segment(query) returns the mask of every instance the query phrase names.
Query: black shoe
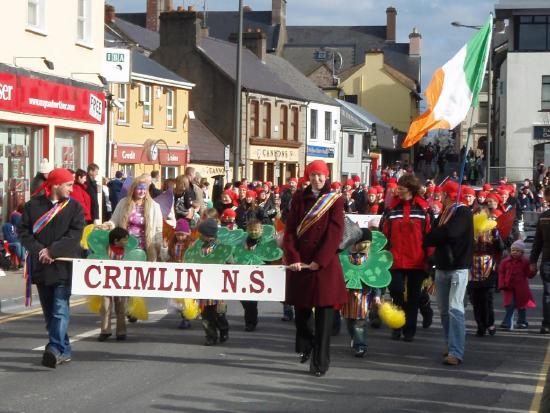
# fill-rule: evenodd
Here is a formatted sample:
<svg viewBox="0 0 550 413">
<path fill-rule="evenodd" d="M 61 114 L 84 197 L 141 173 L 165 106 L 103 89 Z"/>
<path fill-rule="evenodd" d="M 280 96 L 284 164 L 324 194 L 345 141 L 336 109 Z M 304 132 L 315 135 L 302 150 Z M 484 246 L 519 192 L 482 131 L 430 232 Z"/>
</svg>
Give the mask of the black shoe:
<svg viewBox="0 0 550 413">
<path fill-rule="evenodd" d="M 128 315 L 127 318 L 130 323 L 135 323 L 139 320 L 136 317 Z"/>
<path fill-rule="evenodd" d="M 433 319 L 433 311 L 430 306 L 423 317 L 422 325 L 424 329 L 428 328 L 432 325 Z"/>
<path fill-rule="evenodd" d="M 356 350 L 354 356 L 358 358 L 363 358 L 366 353 L 366 349 L 364 348 L 360 348 Z"/>
<path fill-rule="evenodd" d="M 207 336 L 204 345 L 207 346 L 213 346 L 217 344 L 217 339 L 216 339 L 212 337 Z"/>
<path fill-rule="evenodd" d="M 305 363 L 310 359 L 312 349 L 310 349 L 300 354 L 300 363 L 304 364 Z"/>
<path fill-rule="evenodd" d="M 485 328 L 478 327 L 476 332 L 476 336 L 481 337 L 485 336 L 485 332 L 486 332 Z"/>
<path fill-rule="evenodd" d="M 125 341 L 127 337 L 125 333 L 124 335 L 117 335 L 116 338 L 117 341 Z"/>
<path fill-rule="evenodd" d="M 42 363 L 43 366 L 50 368 L 55 368 L 58 363 L 58 358 L 55 353 L 54 353 L 50 350 L 47 349 L 43 354 Z"/>
<path fill-rule="evenodd" d="M 550 327 L 544 326 L 542 326 L 539 332 L 541 334 L 550 334 Z"/>
<path fill-rule="evenodd" d="M 319 370 L 317 370 L 314 372 L 314 376 L 317 377 L 322 377 L 327 373 Z"/>
<path fill-rule="evenodd" d="M 57 364 L 60 364 L 69 363 L 72 359 L 70 355 L 60 355 L 57 359 Z"/>
<path fill-rule="evenodd" d="M 414 336 L 410 336 L 404 335 L 403 337 L 403 341 L 408 342 L 413 342 L 414 340 Z"/>
<path fill-rule="evenodd" d="M 501 323 L 500 326 L 501 329 L 509 331 L 511 330 L 511 326 L 504 323 Z"/>
<path fill-rule="evenodd" d="M 496 327 L 494 326 L 492 326 L 487 329 L 487 330 L 490 336 L 495 336 L 496 332 Z"/>
<path fill-rule="evenodd" d="M 391 338 L 394 340 L 399 340 L 401 337 L 401 329 L 393 329 L 392 331 Z"/>
<path fill-rule="evenodd" d="M 228 331 L 220 331 L 220 337 L 219 339 L 220 343 L 223 343 L 227 341 L 228 339 Z"/>
<path fill-rule="evenodd" d="M 246 325 L 244 330 L 247 332 L 251 332 L 255 330 L 256 329 L 256 325 L 252 324 L 248 324 Z"/>
<path fill-rule="evenodd" d="M 101 342 L 103 342 L 107 340 L 111 335 L 111 333 L 102 333 L 98 336 L 97 340 Z"/>
</svg>

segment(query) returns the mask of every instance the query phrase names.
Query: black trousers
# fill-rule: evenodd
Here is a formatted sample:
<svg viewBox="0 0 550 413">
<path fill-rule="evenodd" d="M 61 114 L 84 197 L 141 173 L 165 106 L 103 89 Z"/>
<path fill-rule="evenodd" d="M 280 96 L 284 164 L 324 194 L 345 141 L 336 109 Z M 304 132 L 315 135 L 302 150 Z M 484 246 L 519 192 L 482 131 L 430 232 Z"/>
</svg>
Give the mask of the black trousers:
<svg viewBox="0 0 550 413">
<path fill-rule="evenodd" d="M 542 309 L 542 317 L 543 315 L 542 326 L 545 327 L 550 327 L 550 262 L 542 262 L 540 270 L 540 273 L 543 284 Z"/>
<path fill-rule="evenodd" d="M 217 341 L 218 337 L 218 330 L 220 334 L 227 333 L 229 329 L 229 325 L 225 313 L 217 313 L 217 305 L 208 305 L 204 307 L 201 313 L 202 323 L 206 336 L 211 338 Z"/>
<path fill-rule="evenodd" d="M 258 322 L 258 301 L 241 301 L 241 304 L 244 310 L 244 315 L 245 325 L 247 326 L 251 325 L 252 326 L 256 326 Z"/>
<path fill-rule="evenodd" d="M 421 270 L 391 270 L 392 278 L 389 288 L 389 291 L 392 299 L 395 304 L 404 310 L 406 318 L 406 322 L 402 330 L 404 336 L 409 337 L 414 337 L 416 333 L 417 318 L 420 305 L 421 288 L 423 282 L 426 277 L 426 273 Z M 407 296 L 405 302 L 405 287 L 406 285 Z"/>
<path fill-rule="evenodd" d="M 314 315 L 311 308 L 307 309 L 301 308 L 295 308 L 295 315 L 296 335 L 295 348 L 297 353 L 306 353 L 311 352 L 310 372 L 314 372 L 319 371 L 324 373 L 328 370 L 330 362 L 330 342 L 334 313 L 333 307 L 316 307 Z"/>
<path fill-rule="evenodd" d="M 470 298 L 473 306 L 473 310 L 478 329 L 483 330 L 494 325 L 494 317 L 493 294 L 494 286 L 488 287 L 475 287 L 470 289 Z"/>
</svg>

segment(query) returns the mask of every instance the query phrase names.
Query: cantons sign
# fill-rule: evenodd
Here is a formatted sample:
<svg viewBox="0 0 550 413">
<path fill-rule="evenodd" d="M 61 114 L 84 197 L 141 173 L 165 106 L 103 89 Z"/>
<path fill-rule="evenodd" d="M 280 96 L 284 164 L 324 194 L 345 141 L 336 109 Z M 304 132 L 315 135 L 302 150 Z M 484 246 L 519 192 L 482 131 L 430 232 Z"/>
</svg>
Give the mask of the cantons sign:
<svg viewBox="0 0 550 413">
<path fill-rule="evenodd" d="M 285 267 L 272 265 L 266 266 L 167 263 L 77 259 L 73 263 L 72 293 L 79 295 L 126 296 L 180 298 L 270 301 L 285 301 Z"/>
</svg>

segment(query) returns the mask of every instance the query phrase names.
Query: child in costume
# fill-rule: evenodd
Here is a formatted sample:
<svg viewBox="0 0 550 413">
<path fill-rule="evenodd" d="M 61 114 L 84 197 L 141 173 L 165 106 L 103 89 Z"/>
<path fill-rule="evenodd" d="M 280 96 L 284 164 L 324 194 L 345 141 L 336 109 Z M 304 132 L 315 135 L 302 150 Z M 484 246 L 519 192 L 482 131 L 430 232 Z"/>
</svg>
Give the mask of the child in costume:
<svg viewBox="0 0 550 413">
<path fill-rule="evenodd" d="M 126 327 L 126 313 L 127 297 L 119 297 L 103 296 L 101 299 L 100 313 L 101 323 L 101 330 L 97 340 L 102 342 L 107 340 L 111 335 L 111 311 L 114 303 L 114 308 L 116 316 L 116 338 L 119 342 L 125 340 L 127 332 Z M 109 232 L 109 238 L 108 255 L 110 260 L 123 260 L 125 253 L 125 249 L 129 240 L 129 234 L 127 230 L 121 227 L 117 227 Z"/>
<path fill-rule="evenodd" d="M 198 226 L 199 239 L 185 252 L 185 261 L 189 263 L 199 263 L 222 264 L 228 263 L 231 258 L 232 252 L 232 247 L 219 242 L 218 235 L 218 225 L 216 220 L 209 218 L 200 223 Z M 198 301 L 201 308 L 202 323 L 206 336 L 205 345 L 210 346 L 220 343 L 227 341 L 228 337 L 229 325 L 226 316 L 227 307 L 222 300 L 208 299 L 202 299 Z"/>
<path fill-rule="evenodd" d="M 233 230 L 237 228 L 237 226 L 235 222 L 236 218 L 236 213 L 234 209 L 228 208 L 223 211 L 223 212 L 221 216 L 221 224 L 223 227 L 227 227 L 229 230 Z"/>
<path fill-rule="evenodd" d="M 389 271 L 393 261 L 391 252 L 381 250 L 387 241 L 382 233 L 378 231 L 371 232 L 368 228 L 362 228 L 362 235 L 349 249 L 342 252 L 340 256 L 346 282 L 348 300 L 341 310 L 342 315 L 345 319 L 348 331 L 351 337 L 351 345 L 357 357 L 363 357 L 367 349 L 367 318 L 371 301 L 379 306 L 380 302 L 381 289 L 387 286 L 391 280 L 391 275 Z"/>
<path fill-rule="evenodd" d="M 536 271 L 531 271 L 529 263 L 529 259 L 524 256 L 525 245 L 523 241 L 517 240 L 511 245 L 511 255 L 505 258 L 501 263 L 499 269 L 499 287 L 503 292 L 503 301 L 506 311 L 501 327 L 506 330 L 511 330 L 514 326 L 513 321 L 515 308 L 518 310 L 518 321 L 514 328 L 520 329 L 524 329 L 528 328 L 528 323 L 526 319 L 526 308 L 535 308 L 535 303 L 529 286 L 528 279 L 532 278 L 536 275 Z"/>
<path fill-rule="evenodd" d="M 176 263 L 184 263 L 184 254 L 193 241 L 190 228 L 189 221 L 183 218 L 177 220 L 174 232 L 169 239 L 167 249 L 163 248 L 161 251 L 161 257 L 164 261 Z M 182 320 L 177 328 L 183 329 L 187 329 L 191 327 L 190 321 L 183 315 L 183 308 L 180 313 Z M 170 300 L 169 305 L 173 307 L 179 307 L 178 304 L 182 304 L 182 302 L 177 300 Z"/>
</svg>

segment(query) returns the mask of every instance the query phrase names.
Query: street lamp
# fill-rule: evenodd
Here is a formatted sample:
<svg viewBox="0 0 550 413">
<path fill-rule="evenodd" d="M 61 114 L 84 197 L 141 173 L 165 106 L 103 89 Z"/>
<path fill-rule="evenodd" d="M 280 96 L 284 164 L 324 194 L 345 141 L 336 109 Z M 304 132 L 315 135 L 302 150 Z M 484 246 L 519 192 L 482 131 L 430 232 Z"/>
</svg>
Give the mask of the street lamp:
<svg viewBox="0 0 550 413">
<path fill-rule="evenodd" d="M 20 59 L 41 59 L 49 70 L 54 70 L 54 63 L 50 60 L 49 60 L 45 57 L 38 57 L 28 56 L 25 56 L 21 57 L 14 57 L 13 61 L 14 65 L 14 66 L 18 66 L 17 64 L 17 60 Z"/>
<path fill-rule="evenodd" d="M 240 179 L 239 174 L 239 170 L 241 146 L 241 124 L 242 120 L 241 107 L 241 95 L 242 81 L 241 77 L 242 61 L 242 48 L 243 26 L 243 18 L 244 14 L 243 5 L 243 0 L 239 0 L 239 17 L 238 26 L 237 45 L 236 68 L 235 91 L 234 136 L 234 149 L 233 168 L 234 166 L 233 175 L 233 181 L 237 181 Z"/>
<path fill-rule="evenodd" d="M 492 121 L 492 110 L 493 76 L 492 64 L 493 46 L 493 36 L 491 36 L 490 48 L 488 58 L 488 105 L 487 128 L 486 159 L 486 174 L 485 181 L 490 183 L 491 161 L 491 153 L 492 131 L 491 125 Z M 469 25 L 463 24 L 457 21 L 452 21 L 451 26 L 479 30 L 483 27 L 482 26 L 474 25 Z"/>
</svg>

